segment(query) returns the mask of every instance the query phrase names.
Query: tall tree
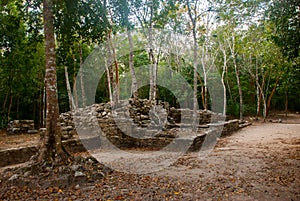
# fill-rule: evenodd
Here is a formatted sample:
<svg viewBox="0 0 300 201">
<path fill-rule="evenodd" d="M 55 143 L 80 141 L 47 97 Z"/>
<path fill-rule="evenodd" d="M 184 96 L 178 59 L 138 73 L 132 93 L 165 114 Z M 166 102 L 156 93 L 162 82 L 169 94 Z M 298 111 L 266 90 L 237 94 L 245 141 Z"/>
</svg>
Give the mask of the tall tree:
<svg viewBox="0 0 300 201">
<path fill-rule="evenodd" d="M 60 163 L 65 161 L 63 160 L 67 158 L 67 153 L 63 150 L 61 138 L 61 131 L 59 117 L 59 112 L 57 90 L 56 60 L 55 43 L 54 27 L 53 6 L 53 0 L 43 0 L 43 17 L 44 23 L 45 45 L 45 50 L 46 70 L 45 77 L 46 99 L 46 133 L 43 139 L 39 154 L 38 160 L 41 161 L 46 160 Z"/>
<path fill-rule="evenodd" d="M 266 13 L 266 19 L 274 24 L 273 35 L 271 38 L 281 49 L 284 55 L 289 58 L 290 67 L 285 68 L 284 80 L 283 85 L 280 86 L 282 92 L 285 97 L 285 104 L 286 112 L 288 108 L 295 110 L 300 110 L 300 94 L 298 88 L 300 81 L 300 49 L 300 5 L 299 0 L 282 0 L 278 1 L 270 1 L 270 5 Z"/>
<path fill-rule="evenodd" d="M 131 10 L 130 9 L 129 1 L 125 0 L 120 0 L 118 1 L 115 0 L 111 1 L 113 8 L 113 15 L 116 19 L 116 23 L 117 23 L 123 28 L 125 28 L 129 45 L 129 67 L 132 78 L 132 85 L 131 89 L 133 97 L 136 98 L 138 97 L 138 87 L 137 80 L 134 67 L 134 61 L 133 59 L 134 55 L 134 51 L 132 35 L 132 30 L 133 26 L 130 21 Z"/>
<path fill-rule="evenodd" d="M 193 130 L 196 131 L 198 122 L 196 122 L 197 116 L 198 105 L 197 98 L 197 80 L 198 72 L 197 74 L 198 62 L 198 51 L 197 32 L 197 27 L 198 9 L 197 11 L 199 4 L 198 6 L 199 1 L 198 0 L 194 1 L 194 4 L 191 3 L 190 0 L 186 0 L 186 5 L 188 9 L 188 15 L 190 20 L 193 40 L 193 69 L 194 73 L 193 74 L 193 107 Z"/>
</svg>

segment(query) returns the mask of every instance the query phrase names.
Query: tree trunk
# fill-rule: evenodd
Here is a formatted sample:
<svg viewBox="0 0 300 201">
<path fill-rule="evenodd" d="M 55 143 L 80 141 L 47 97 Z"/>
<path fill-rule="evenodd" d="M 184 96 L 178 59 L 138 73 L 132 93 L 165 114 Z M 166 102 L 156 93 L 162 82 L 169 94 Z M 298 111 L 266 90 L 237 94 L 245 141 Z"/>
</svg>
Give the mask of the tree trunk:
<svg viewBox="0 0 300 201">
<path fill-rule="evenodd" d="M 61 138 L 61 131 L 59 119 L 59 113 L 58 102 L 57 89 L 56 66 L 55 40 L 54 36 L 53 13 L 53 4 L 52 0 L 44 0 L 43 2 L 44 14 L 43 12 L 44 23 L 45 45 L 45 57 L 46 63 L 45 82 L 47 107 L 46 118 L 46 133 L 42 141 L 38 157 L 38 161 L 46 161 L 59 163 L 64 162 L 67 156 L 62 147 Z"/>
<path fill-rule="evenodd" d="M 268 116 L 271 104 L 271 102 L 272 98 L 275 93 L 276 89 L 277 86 L 279 81 L 279 76 L 276 80 L 276 82 L 271 92 L 267 102 L 267 106 L 266 115 Z"/>
<path fill-rule="evenodd" d="M 288 92 L 286 88 L 285 93 L 285 115 L 287 118 L 288 110 Z"/>
<path fill-rule="evenodd" d="M 81 96 L 82 100 L 81 104 L 83 104 L 80 106 L 85 107 L 86 105 L 86 98 L 85 94 L 84 79 L 83 64 L 83 59 L 82 46 L 80 41 L 79 46 L 79 52 L 80 64 L 80 68 L 79 72 L 80 78 Z"/>
<path fill-rule="evenodd" d="M 136 76 L 134 66 L 133 53 L 134 55 L 133 50 L 133 44 L 132 39 L 131 32 L 127 27 L 127 33 L 129 44 L 130 51 L 129 56 L 129 66 L 132 77 L 132 86 L 131 90 L 133 95 L 133 98 L 138 98 L 138 89 Z"/>
<path fill-rule="evenodd" d="M 232 46 L 230 46 L 231 52 L 233 58 L 233 62 L 236 76 L 238 88 L 239 96 L 240 103 L 239 104 L 239 117 L 241 121 L 243 118 L 243 100 L 242 89 L 240 81 L 240 74 L 239 70 L 237 66 L 235 52 L 235 38 L 233 34 L 232 36 Z"/>
<path fill-rule="evenodd" d="M 110 103 L 113 103 L 112 89 L 111 84 L 112 82 L 110 74 L 110 70 L 109 68 L 111 64 L 111 56 L 110 41 L 108 41 L 107 44 L 107 53 L 108 57 L 107 55 L 106 65 L 105 63 L 107 77 L 108 87 L 109 95 Z"/>
<path fill-rule="evenodd" d="M 11 121 L 10 120 L 10 114 L 13 101 L 13 96 L 11 93 L 10 98 L 10 100 L 7 114 L 7 122 Z"/>
<path fill-rule="evenodd" d="M 78 101 L 77 86 L 77 81 L 75 72 L 77 71 L 76 68 L 76 62 L 75 53 L 72 54 L 73 62 L 74 62 L 73 65 L 74 65 L 73 67 L 74 71 L 73 80 L 73 88 L 74 100 L 75 108 L 78 108 Z"/>
<path fill-rule="evenodd" d="M 201 60 L 203 73 L 203 80 L 204 84 L 203 89 L 203 94 L 204 100 L 203 98 L 204 104 L 203 106 L 206 111 L 208 108 L 208 95 L 207 82 L 207 78 L 206 63 L 206 59 L 207 53 L 205 49 L 206 49 L 205 44 L 204 47 L 202 49 L 202 56 Z"/>
<path fill-rule="evenodd" d="M 197 120 L 197 112 L 198 108 L 197 95 L 197 78 L 198 74 L 197 72 L 198 62 L 198 58 L 197 51 L 198 53 L 197 34 L 196 19 L 197 13 L 193 13 L 195 14 L 195 17 L 193 17 L 191 7 L 189 1 L 189 0 L 186 1 L 189 17 L 191 21 L 192 26 L 193 42 L 193 65 L 194 74 L 193 75 L 193 89 L 194 87 L 193 96 L 193 131 L 196 132 L 197 130 L 198 123 Z M 196 9 L 197 8 L 194 8 L 194 12 Z"/>
<path fill-rule="evenodd" d="M 108 36 L 110 47 L 110 49 L 111 49 L 114 62 L 113 62 L 115 66 L 115 84 L 113 84 L 113 79 L 111 79 L 111 83 L 114 88 L 112 89 L 115 89 L 113 98 L 116 103 L 119 101 L 120 88 L 119 85 L 119 69 L 116 53 L 116 51 L 112 41 L 111 34 L 111 29 Z"/>
<path fill-rule="evenodd" d="M 257 104 L 256 114 L 256 118 L 257 120 L 260 115 L 260 108 L 261 98 L 260 91 L 258 83 L 259 83 L 258 67 L 258 64 L 256 64 L 255 80 L 256 82 L 256 88 Z"/>
<path fill-rule="evenodd" d="M 65 73 L 66 85 L 68 96 L 69 104 L 69 108 L 71 112 L 74 108 L 75 110 L 75 106 L 72 94 L 70 85 L 69 80 L 68 71 L 68 67 L 66 66 L 63 68 L 65 69 Z"/>
<path fill-rule="evenodd" d="M 154 79 L 155 66 L 154 66 L 156 62 L 155 62 L 153 46 L 153 25 L 152 21 L 153 17 L 153 1 L 151 6 L 150 13 L 150 18 L 149 35 L 149 44 L 150 48 L 149 53 L 149 59 L 151 66 L 150 64 L 149 71 L 150 86 L 149 93 L 149 100 L 155 100 L 154 89 Z"/>
<path fill-rule="evenodd" d="M 222 74 L 221 81 L 223 88 L 223 113 L 224 117 L 226 115 L 227 105 L 226 89 L 225 83 L 224 78 L 225 80 L 225 74 L 227 71 L 227 57 L 225 49 L 222 48 L 223 58 L 224 59 L 223 64 Z"/>
<path fill-rule="evenodd" d="M 263 92 L 260 94 L 262 94 L 263 106 L 263 122 L 267 121 L 266 120 L 267 114 L 267 105 L 265 96 Z"/>
</svg>

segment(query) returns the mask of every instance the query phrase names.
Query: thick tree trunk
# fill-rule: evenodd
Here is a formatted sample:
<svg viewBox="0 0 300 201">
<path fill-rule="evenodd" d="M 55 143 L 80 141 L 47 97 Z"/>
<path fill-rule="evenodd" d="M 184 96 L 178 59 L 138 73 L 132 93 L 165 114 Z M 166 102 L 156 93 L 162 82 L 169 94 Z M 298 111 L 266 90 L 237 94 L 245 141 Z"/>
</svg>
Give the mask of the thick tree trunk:
<svg viewBox="0 0 300 201">
<path fill-rule="evenodd" d="M 138 89 L 136 76 L 134 66 L 133 54 L 134 56 L 133 49 L 133 44 L 132 39 L 131 32 L 127 27 L 127 33 L 129 44 L 130 51 L 129 56 L 129 66 L 132 78 L 132 86 L 131 90 L 133 95 L 133 98 L 138 98 Z"/>
<path fill-rule="evenodd" d="M 46 133 L 41 144 L 38 159 L 40 161 L 46 161 L 59 163 L 63 162 L 67 155 L 63 150 L 61 140 L 61 132 L 59 118 L 58 98 L 57 93 L 56 63 L 55 44 L 54 32 L 53 19 L 53 11 L 52 13 L 53 4 L 52 0 L 44 0 L 43 5 L 44 11 L 43 15 L 44 19 L 45 48 L 46 71 L 45 76 L 46 99 L 47 103 L 46 122 Z"/>
</svg>

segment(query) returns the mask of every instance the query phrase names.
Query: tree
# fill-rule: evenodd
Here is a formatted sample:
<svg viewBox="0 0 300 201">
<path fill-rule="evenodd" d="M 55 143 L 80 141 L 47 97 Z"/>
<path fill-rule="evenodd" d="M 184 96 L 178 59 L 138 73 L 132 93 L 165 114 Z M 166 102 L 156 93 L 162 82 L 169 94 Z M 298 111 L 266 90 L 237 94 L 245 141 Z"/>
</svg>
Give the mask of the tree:
<svg viewBox="0 0 300 201">
<path fill-rule="evenodd" d="M 85 1 L 81 0 L 64 0 L 56 4 L 54 14 L 56 19 L 55 24 L 55 32 L 57 36 L 58 48 L 58 66 L 67 66 L 73 79 L 73 88 L 74 100 L 76 107 L 81 106 L 85 107 L 87 103 L 86 94 L 85 78 L 85 71 L 83 67 L 84 58 L 90 53 L 90 47 L 94 47 L 95 43 L 101 42 L 107 34 L 110 26 L 108 22 L 105 2 L 94 0 Z M 78 74 L 80 79 L 75 80 Z M 73 68 L 69 67 L 73 66 Z"/>
<path fill-rule="evenodd" d="M 43 139 L 38 158 L 39 161 L 43 161 L 43 160 L 56 162 L 60 163 L 65 161 L 68 153 L 63 150 L 61 138 L 61 131 L 59 117 L 59 112 L 57 90 L 56 65 L 55 40 L 54 30 L 53 5 L 53 0 L 44 0 L 43 3 L 44 35 L 45 33 L 45 51 L 46 69 L 45 78 L 46 100 L 46 133 Z"/>
<path fill-rule="evenodd" d="M 41 113 L 42 109 L 43 92 L 44 62 L 44 49 L 42 45 L 42 40 L 39 22 L 36 22 L 34 18 L 34 14 L 26 12 L 28 5 L 19 1 L 0 1 L 0 19 L 1 23 L 0 36 L 1 40 L 0 45 L 0 102 L 1 106 L 0 115 L 0 129 L 6 126 L 8 121 L 15 119 L 34 119 L 37 125 L 43 122 Z"/>
<path fill-rule="evenodd" d="M 255 80 L 256 85 L 257 103 L 257 118 L 260 114 L 260 109 L 261 101 L 263 104 L 263 119 L 265 120 L 269 112 L 271 104 L 271 101 L 281 80 L 283 74 L 283 70 L 288 62 L 284 57 L 278 46 L 271 40 L 269 40 L 272 32 L 272 26 L 268 23 L 258 26 L 254 25 L 250 27 L 245 35 L 243 43 L 243 48 L 241 51 L 243 58 L 244 68 L 247 69 L 253 80 Z"/>
<path fill-rule="evenodd" d="M 152 0 L 142 1 L 136 0 L 132 1 L 131 5 L 134 15 L 138 19 L 139 25 L 143 30 L 144 34 L 147 39 L 148 44 L 149 64 L 150 62 L 149 73 L 150 88 L 149 91 L 149 100 L 156 100 L 158 91 L 157 80 L 158 66 L 161 54 L 162 53 L 161 48 L 162 44 L 155 46 L 155 41 L 162 38 L 156 33 L 154 28 L 159 29 L 164 29 L 170 20 L 176 17 L 172 16 L 178 10 L 177 1 Z"/>
<path fill-rule="evenodd" d="M 193 121 L 193 130 L 196 131 L 197 127 L 196 127 L 198 123 L 194 121 L 196 121 L 198 107 L 197 96 L 197 78 L 198 72 L 197 74 L 198 62 L 198 51 L 197 32 L 197 20 L 198 16 L 197 12 L 198 6 L 198 0 L 195 1 L 193 6 L 189 0 L 186 0 L 186 5 L 188 9 L 188 14 L 190 21 L 191 25 L 193 41 L 193 72 L 194 70 L 193 78 L 194 76 L 193 83 Z"/>
<path fill-rule="evenodd" d="M 300 98 L 300 94 L 298 88 L 300 81 L 300 55 L 299 51 L 300 45 L 300 7 L 299 0 L 281 0 L 279 1 L 271 1 L 269 6 L 265 14 L 266 20 L 274 25 L 273 32 L 271 39 L 279 46 L 285 57 L 288 57 L 289 63 L 289 67 L 285 68 L 284 80 L 283 85 L 280 86 L 281 96 L 285 96 L 285 110 L 291 109 L 300 111 Z"/>
<path fill-rule="evenodd" d="M 134 61 L 133 59 L 134 55 L 133 42 L 131 33 L 132 31 L 132 27 L 133 27 L 129 19 L 131 12 L 129 3 L 127 0 L 123 0 L 117 1 L 115 0 L 111 2 L 113 7 L 113 14 L 115 17 L 117 22 L 121 27 L 125 28 L 129 45 L 129 68 L 131 73 L 132 79 L 132 85 L 131 90 L 134 98 L 138 98 L 138 88 L 137 81 L 135 73 L 134 65 Z"/>
</svg>

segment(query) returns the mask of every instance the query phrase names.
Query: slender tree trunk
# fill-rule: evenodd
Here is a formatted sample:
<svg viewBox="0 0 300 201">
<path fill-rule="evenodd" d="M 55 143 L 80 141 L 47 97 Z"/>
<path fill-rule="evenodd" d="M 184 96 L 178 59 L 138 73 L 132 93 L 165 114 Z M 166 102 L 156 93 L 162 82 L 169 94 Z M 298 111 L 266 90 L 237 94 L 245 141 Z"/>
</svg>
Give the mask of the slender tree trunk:
<svg viewBox="0 0 300 201">
<path fill-rule="evenodd" d="M 154 93 L 154 78 L 153 74 L 154 70 L 153 69 L 154 65 L 152 59 L 153 57 L 154 59 L 153 50 L 150 46 L 149 58 L 150 62 L 150 64 L 151 64 L 149 68 L 149 78 L 150 82 L 149 95 L 149 100 L 151 100 L 155 99 L 154 96 L 153 91 Z"/>
<path fill-rule="evenodd" d="M 260 107 L 261 99 L 259 85 L 258 86 L 259 81 L 258 68 L 258 64 L 256 64 L 255 80 L 256 82 L 256 89 L 257 103 L 256 118 L 257 120 L 260 115 Z"/>
<path fill-rule="evenodd" d="M 108 57 L 107 55 L 106 65 L 105 63 L 107 77 L 108 87 L 109 95 L 110 103 L 113 103 L 112 89 L 111 85 L 112 81 L 111 79 L 110 72 L 109 68 L 111 64 L 111 56 L 110 41 L 108 41 L 107 44 L 107 53 Z"/>
<path fill-rule="evenodd" d="M 197 120 L 197 112 L 198 108 L 197 95 L 197 80 L 198 72 L 197 74 L 198 61 L 198 57 L 197 53 L 198 53 L 197 34 L 196 19 L 197 13 L 195 12 L 195 17 L 193 17 L 191 8 L 189 0 L 186 0 L 186 3 L 188 10 L 189 17 L 191 21 L 192 26 L 193 42 L 193 61 L 194 59 L 193 66 L 194 73 L 193 76 L 193 90 L 194 88 L 193 95 L 193 131 L 196 132 L 197 130 L 198 123 Z M 194 12 L 195 10 L 196 12 L 196 8 L 194 8 Z"/>
<path fill-rule="evenodd" d="M 43 2 L 44 14 L 43 12 L 44 23 L 45 45 L 45 51 L 46 69 L 45 78 L 46 98 L 47 102 L 46 123 L 46 133 L 42 140 L 38 160 L 41 161 L 53 161 L 57 163 L 66 162 L 62 159 L 66 159 L 66 154 L 63 150 L 61 140 L 61 133 L 59 117 L 58 99 L 57 92 L 56 64 L 55 41 L 54 35 L 53 14 L 53 0 L 44 0 Z"/>
<path fill-rule="evenodd" d="M 73 65 L 74 65 L 73 67 L 74 71 L 73 80 L 73 88 L 74 100 L 75 108 L 78 108 L 78 101 L 77 86 L 76 72 L 75 74 L 76 70 L 77 72 L 76 67 L 76 62 L 75 53 L 72 54 L 73 62 L 74 62 Z"/>
<path fill-rule="evenodd" d="M 13 102 L 13 96 L 11 93 L 10 97 L 9 106 L 8 107 L 7 118 L 7 122 L 9 122 L 10 118 L 11 109 Z"/>
<path fill-rule="evenodd" d="M 276 80 L 276 82 L 271 92 L 267 102 L 267 106 L 266 115 L 268 116 L 271 104 L 271 101 L 275 93 L 278 83 L 280 79 L 279 76 Z"/>
<path fill-rule="evenodd" d="M 79 46 L 79 52 L 80 64 L 80 68 L 79 72 L 81 85 L 80 84 L 81 90 L 82 106 L 83 107 L 87 106 L 86 105 L 86 99 L 85 92 L 84 79 L 83 64 L 83 59 L 82 46 L 80 41 Z"/>
<path fill-rule="evenodd" d="M 288 92 L 286 88 L 285 93 L 285 115 L 287 118 L 288 110 Z"/>
<path fill-rule="evenodd" d="M 74 108 L 75 109 L 74 99 L 73 98 L 70 85 L 69 80 L 68 71 L 68 67 L 66 66 L 63 68 L 65 69 L 65 73 L 66 85 L 68 96 L 69 104 L 69 108 L 71 112 Z"/>
<path fill-rule="evenodd" d="M 111 31 L 110 29 L 109 36 L 108 36 L 111 52 L 112 50 L 113 61 L 115 68 L 115 81 L 114 83 L 112 78 L 111 80 L 111 84 L 116 91 L 114 91 L 114 95 L 113 97 L 115 102 L 117 103 L 119 100 L 120 89 L 119 82 L 119 69 L 116 53 L 116 51 L 112 41 L 111 35 Z"/>
<path fill-rule="evenodd" d="M 197 53 L 198 47 L 196 37 L 196 31 L 194 31 L 194 49 L 194 75 L 193 84 L 194 88 L 193 95 L 193 131 L 197 131 L 198 122 L 196 121 L 197 119 L 198 102 L 197 101 L 197 74 L 198 76 L 197 70 L 198 62 L 197 57 Z"/>
<path fill-rule="evenodd" d="M 267 105 L 265 95 L 264 93 L 260 93 L 262 94 L 263 106 L 263 122 L 267 121 L 266 120 L 267 114 Z"/>
<path fill-rule="evenodd" d="M 204 83 L 202 91 L 203 105 L 204 109 L 206 110 L 208 109 L 207 100 L 208 102 L 207 93 L 207 77 L 206 66 L 205 59 L 206 61 L 206 56 L 205 47 L 203 47 L 202 50 L 202 56 L 201 61 L 203 73 L 203 81 Z"/>
<path fill-rule="evenodd" d="M 154 87 L 155 81 L 154 83 L 155 75 L 154 77 L 155 69 L 155 60 L 154 56 L 153 37 L 153 21 L 152 23 L 153 15 L 153 1 L 151 6 L 150 13 L 150 18 L 149 35 L 149 47 L 150 45 L 149 56 L 150 64 L 151 64 L 149 68 L 149 75 L 150 83 L 149 96 L 149 100 L 155 100 L 156 96 L 155 98 L 154 91 L 155 91 Z"/>
<path fill-rule="evenodd" d="M 138 98 L 138 89 L 136 76 L 134 66 L 133 54 L 134 56 L 133 49 L 133 44 L 132 39 L 131 32 L 127 27 L 127 33 L 129 44 L 130 51 L 129 56 L 129 66 L 132 77 L 132 87 L 131 91 L 132 89 L 133 98 Z"/>
<path fill-rule="evenodd" d="M 159 60 L 160 52 L 158 52 L 156 62 L 155 60 L 153 71 L 153 97 L 155 101 L 158 97 L 157 93 L 158 93 L 157 78 L 158 74 L 157 76 L 158 70 L 158 64 Z"/>
<path fill-rule="evenodd" d="M 235 37 L 236 36 L 232 35 L 232 46 L 230 46 L 231 52 L 233 59 L 233 61 L 236 77 L 238 87 L 239 97 L 240 102 L 239 105 L 239 117 L 241 121 L 243 118 L 243 100 L 242 89 L 240 81 L 240 72 L 237 65 L 236 60 L 236 58 L 235 53 L 236 55 L 235 48 Z"/>
<path fill-rule="evenodd" d="M 223 88 L 223 97 L 224 95 L 223 102 L 223 113 L 224 117 L 226 115 L 227 105 L 226 89 L 225 80 L 224 82 L 226 71 L 227 73 L 227 57 L 225 49 L 222 48 L 223 58 L 224 62 L 223 60 L 223 65 L 222 74 L 221 81 Z"/>
</svg>

